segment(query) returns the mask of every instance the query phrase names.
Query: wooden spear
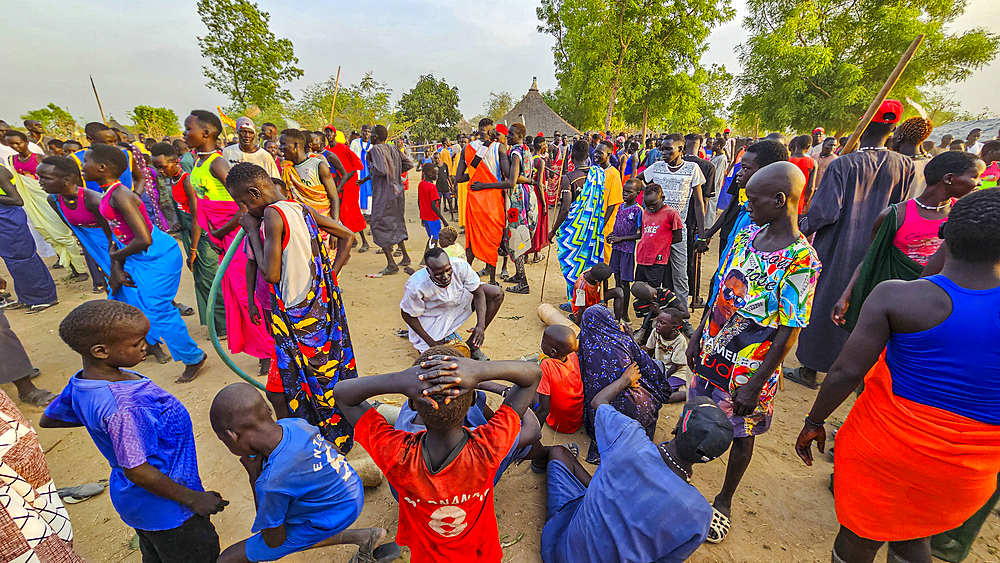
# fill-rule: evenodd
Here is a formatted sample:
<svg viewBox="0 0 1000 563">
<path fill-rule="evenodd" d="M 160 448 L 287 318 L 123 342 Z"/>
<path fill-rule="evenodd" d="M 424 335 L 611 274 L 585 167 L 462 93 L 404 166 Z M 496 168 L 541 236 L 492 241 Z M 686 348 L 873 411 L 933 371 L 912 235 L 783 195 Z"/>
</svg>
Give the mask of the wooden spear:
<svg viewBox="0 0 1000 563">
<path fill-rule="evenodd" d="M 336 78 L 335 85 L 335 89 L 333 97 L 333 101 L 331 105 L 330 119 L 328 123 L 332 125 L 333 120 L 335 111 L 335 106 L 337 95 L 339 88 L 339 79 L 342 67 L 338 66 L 338 72 Z"/>
<path fill-rule="evenodd" d="M 104 115 L 103 110 L 96 88 L 96 87 L 91 74 L 90 79 L 92 86 L 102 119 L 102 122 L 107 126 L 107 121 Z"/>
<path fill-rule="evenodd" d="M 852 152 L 856 147 L 860 136 L 870 123 L 876 112 L 888 96 L 908 64 L 913 57 L 918 47 L 924 39 L 924 34 L 919 34 L 911 43 L 909 47 L 903 55 L 862 118 L 840 153 L 842 155 Z"/>
</svg>

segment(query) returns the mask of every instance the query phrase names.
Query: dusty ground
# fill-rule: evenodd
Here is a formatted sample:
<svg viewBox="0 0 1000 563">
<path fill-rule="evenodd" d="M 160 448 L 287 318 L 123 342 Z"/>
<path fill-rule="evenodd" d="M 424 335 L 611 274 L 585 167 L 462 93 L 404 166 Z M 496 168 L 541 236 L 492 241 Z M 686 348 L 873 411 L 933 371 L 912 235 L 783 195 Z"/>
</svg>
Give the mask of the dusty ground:
<svg viewBox="0 0 1000 563">
<path fill-rule="evenodd" d="M 823 456 L 809 469 L 794 454 L 793 442 L 816 393 L 791 383 L 777 397 L 772 431 L 758 439 L 755 456 L 734 502 L 734 524 L 728 540 L 720 545 L 703 545 L 690 560 L 694 562 L 828 562 L 837 526 L 832 496 L 827 488 L 833 463 Z M 185 318 L 192 333 L 211 358 L 198 380 L 183 386 L 172 382 L 181 369 L 180 364 L 159 365 L 150 360 L 137 367 L 186 404 L 194 421 L 202 480 L 207 489 L 219 491 L 232 504 L 214 520 L 224 547 L 247 536 L 254 514 L 252 495 L 243 468 L 216 437 L 208 424 L 208 407 L 218 389 L 238 379 L 218 358 L 207 339 L 207 331 L 194 316 Z M 392 334 L 404 326 L 397 309 L 406 274 L 378 279 L 365 278 L 385 266 L 383 257 L 372 253 L 354 255 L 340 277 L 361 376 L 394 371 L 410 365 L 416 354 L 407 341 Z M 42 374 L 36 383 L 57 393 L 80 366 L 80 360 L 58 338 L 58 323 L 75 305 L 93 297 L 88 283 L 59 284 L 60 305 L 37 315 L 9 312 L 9 321 Z M 522 466 L 510 468 L 496 488 L 496 510 L 501 535 L 521 540 L 505 550 L 504 561 L 539 563 L 539 541 L 545 513 L 545 479 Z M 68 506 L 76 535 L 75 548 L 91 562 L 140 562 L 140 552 L 128 548 L 133 532 L 120 521 L 106 493 L 83 503 Z M 535 315 L 545 266 L 544 262 L 527 268 L 533 292 L 529 296 L 508 294 L 496 321 L 488 330 L 484 351 L 493 359 L 510 359 L 537 353 L 543 325 Z M 67 486 L 108 478 L 108 466 L 84 430 L 39 430 L 39 436 L 57 486 Z M 366 505 L 358 525 L 385 527 L 395 533 L 398 509 L 385 485 L 366 492 Z M 995 515 L 988 520 L 968 562 L 998 561 L 1000 523 Z M 693 484 L 710 500 L 722 486 L 726 458 L 696 468 Z M 410 244 L 416 263 L 426 240 L 416 209 L 416 175 L 407 194 Z M 319 561 L 347 562 L 355 551 L 343 546 L 285 558 L 290 562 Z M 555 305 L 563 299 L 565 290 L 555 256 L 550 257 L 544 300 Z M 666 440 L 681 406 L 667 405 L 662 408 L 656 440 Z M 542 435 L 544 443 L 578 442 L 584 451 L 588 442 L 582 430 L 575 436 L 557 435 L 547 427 Z M 194 306 L 192 279 L 185 273 L 178 299 Z M 256 373 L 256 360 L 241 354 L 235 361 L 248 373 Z M 714 252 L 705 258 L 705 280 L 710 276 L 718 259 Z M 830 419 L 837 426 L 843 421 L 850 405 L 845 405 Z M 24 414 L 36 423 L 42 410 L 23 406 Z M 16 397 L 13 384 L 3 390 Z M 54 277 L 63 276 L 66 270 L 53 270 Z M 359 446 L 351 456 L 364 455 Z M 786 365 L 796 365 L 793 356 Z"/>
</svg>

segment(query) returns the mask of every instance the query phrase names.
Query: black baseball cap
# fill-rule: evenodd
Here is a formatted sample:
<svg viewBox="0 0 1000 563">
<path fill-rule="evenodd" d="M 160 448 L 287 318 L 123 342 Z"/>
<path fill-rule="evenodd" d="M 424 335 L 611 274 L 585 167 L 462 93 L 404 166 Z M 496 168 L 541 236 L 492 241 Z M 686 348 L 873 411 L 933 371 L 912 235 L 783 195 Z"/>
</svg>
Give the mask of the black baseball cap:
<svg viewBox="0 0 1000 563">
<path fill-rule="evenodd" d="M 724 454 L 729 448 L 733 440 L 734 431 L 731 422 L 725 413 L 708 397 L 696 397 L 685 404 L 680 420 L 675 430 L 674 442 L 678 453 L 685 461 L 696 463 L 708 462 Z"/>
</svg>

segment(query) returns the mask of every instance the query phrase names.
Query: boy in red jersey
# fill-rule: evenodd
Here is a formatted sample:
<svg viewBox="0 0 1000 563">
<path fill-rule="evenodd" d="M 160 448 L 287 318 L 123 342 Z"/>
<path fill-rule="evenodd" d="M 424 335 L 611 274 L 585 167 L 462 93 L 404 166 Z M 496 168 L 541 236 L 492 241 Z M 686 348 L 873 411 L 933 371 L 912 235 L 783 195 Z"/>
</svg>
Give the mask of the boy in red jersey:
<svg viewBox="0 0 1000 563">
<path fill-rule="evenodd" d="M 410 547 L 412 563 L 467 561 L 500 563 L 502 556 L 493 498 L 495 472 L 518 437 L 521 416 L 528 410 L 541 377 L 541 367 L 528 361 L 480 362 L 463 358 L 439 357 L 401 372 L 340 381 L 334 389 L 335 401 L 347 420 L 354 425 L 355 439 L 366 450 L 399 494 L 399 527 L 396 542 Z M 367 398 L 388 393 L 402 393 L 411 399 L 427 430 L 416 434 L 396 430 L 366 402 Z M 475 397 L 474 390 L 479 383 L 500 378 L 513 384 L 503 404 L 486 424 L 471 431 L 463 428 L 464 417 Z"/>
</svg>

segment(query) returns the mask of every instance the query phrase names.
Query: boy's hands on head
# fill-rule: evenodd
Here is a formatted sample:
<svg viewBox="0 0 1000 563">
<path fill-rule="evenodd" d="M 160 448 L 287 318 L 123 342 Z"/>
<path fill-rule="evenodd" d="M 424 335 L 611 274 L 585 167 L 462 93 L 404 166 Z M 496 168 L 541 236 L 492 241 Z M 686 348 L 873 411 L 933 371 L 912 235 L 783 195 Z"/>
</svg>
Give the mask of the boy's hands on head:
<svg viewBox="0 0 1000 563">
<path fill-rule="evenodd" d="M 429 397 L 430 395 L 441 394 L 450 395 L 454 397 L 473 390 L 483 381 L 482 377 L 481 362 L 465 358 L 446 356 L 434 356 L 428 360 L 423 362 L 419 367 L 422 371 L 418 377 L 425 387 L 419 395 Z"/>
</svg>

